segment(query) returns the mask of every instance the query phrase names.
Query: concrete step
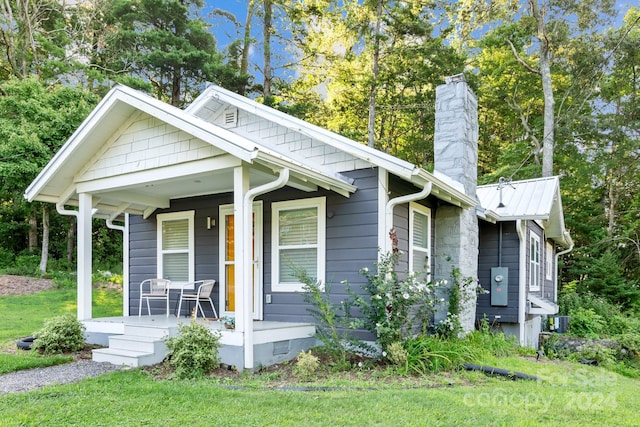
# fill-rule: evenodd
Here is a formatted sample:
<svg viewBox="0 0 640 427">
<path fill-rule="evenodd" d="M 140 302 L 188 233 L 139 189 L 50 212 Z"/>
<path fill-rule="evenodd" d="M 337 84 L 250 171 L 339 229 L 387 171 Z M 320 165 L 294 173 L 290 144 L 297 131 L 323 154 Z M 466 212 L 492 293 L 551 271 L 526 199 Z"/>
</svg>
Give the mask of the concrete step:
<svg viewBox="0 0 640 427">
<path fill-rule="evenodd" d="M 162 338 L 151 337 L 147 336 L 125 335 L 114 335 L 109 337 L 109 349 L 119 349 L 144 352 L 151 353 L 162 352 L 166 353 L 167 349 L 165 344 Z"/>
<path fill-rule="evenodd" d="M 160 325 L 156 326 L 150 325 L 124 324 L 124 335 L 139 336 L 158 338 L 162 339 L 162 338 L 175 336 L 178 332 L 177 326 L 172 326 Z"/>
<path fill-rule="evenodd" d="M 162 362 L 166 356 L 166 352 L 161 352 L 153 353 L 120 349 L 103 348 L 101 349 L 94 349 L 92 359 L 97 362 L 108 362 L 117 365 L 123 365 L 133 367 L 137 367 L 153 365 Z"/>
</svg>

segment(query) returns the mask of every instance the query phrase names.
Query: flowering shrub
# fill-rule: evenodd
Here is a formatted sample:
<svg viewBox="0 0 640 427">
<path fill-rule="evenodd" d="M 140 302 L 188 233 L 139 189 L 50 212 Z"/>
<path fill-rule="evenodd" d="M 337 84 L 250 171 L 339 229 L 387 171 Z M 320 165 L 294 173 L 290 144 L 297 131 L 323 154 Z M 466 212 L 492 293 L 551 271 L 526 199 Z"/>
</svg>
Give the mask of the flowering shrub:
<svg viewBox="0 0 640 427">
<path fill-rule="evenodd" d="M 408 337 L 427 331 L 436 303 L 444 300 L 437 299 L 435 290 L 442 285 L 446 285 L 446 281 L 439 282 L 429 281 L 412 272 L 408 272 L 405 279 L 401 280 L 394 269 L 400 255 L 399 250 L 389 254 L 383 255 L 378 263 L 376 272 L 370 272 L 366 267 L 360 271 L 369 280 L 363 287 L 365 294 L 354 294 L 354 306 L 360 309 L 363 315 L 363 319 L 357 319 L 355 325 L 369 330 L 376 335 L 378 343 L 384 352 L 392 343 L 405 342 Z"/>
<path fill-rule="evenodd" d="M 189 324 L 179 326 L 179 335 L 165 339 L 165 343 L 169 351 L 169 365 L 174 368 L 176 376 L 180 378 L 195 378 L 200 377 L 216 368 L 220 365 L 219 355 L 220 339 L 220 334 L 212 331 L 204 325 L 192 322 Z"/>
<path fill-rule="evenodd" d="M 84 348 L 84 325 L 72 315 L 64 315 L 52 318 L 46 320 L 42 329 L 34 333 L 35 338 L 33 348 L 41 353 L 49 355 L 59 353 L 71 352 L 80 350 Z"/>
</svg>

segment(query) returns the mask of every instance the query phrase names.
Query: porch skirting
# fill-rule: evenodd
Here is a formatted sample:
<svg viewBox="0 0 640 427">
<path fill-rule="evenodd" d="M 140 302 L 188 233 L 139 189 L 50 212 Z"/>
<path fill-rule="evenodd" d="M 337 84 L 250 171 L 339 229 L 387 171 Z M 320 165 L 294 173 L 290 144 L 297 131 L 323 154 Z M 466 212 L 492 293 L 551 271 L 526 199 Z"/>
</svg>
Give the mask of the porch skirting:
<svg viewBox="0 0 640 427">
<path fill-rule="evenodd" d="M 178 335 L 179 325 L 189 323 L 192 319 L 186 318 L 167 317 L 163 315 L 158 316 L 97 318 L 82 321 L 86 328 L 85 339 L 87 343 L 109 347 L 93 350 L 93 360 L 136 367 L 159 363 L 166 357 L 167 351 L 164 342 L 164 338 Z M 318 345 L 314 324 L 265 321 L 255 321 L 253 325 L 253 339 L 254 369 L 267 366 L 293 359 L 301 352 Z M 221 363 L 243 370 L 244 363 L 243 334 L 235 330 L 225 329 L 220 321 L 199 319 L 197 320 L 220 334 L 221 347 L 219 351 Z"/>
</svg>

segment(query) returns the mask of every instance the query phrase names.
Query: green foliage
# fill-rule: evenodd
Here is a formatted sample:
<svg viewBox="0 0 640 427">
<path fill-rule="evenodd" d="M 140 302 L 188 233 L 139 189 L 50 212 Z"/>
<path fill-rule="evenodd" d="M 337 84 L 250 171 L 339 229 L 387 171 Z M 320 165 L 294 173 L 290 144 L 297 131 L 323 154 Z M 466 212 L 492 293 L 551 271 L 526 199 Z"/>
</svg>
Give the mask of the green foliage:
<svg viewBox="0 0 640 427">
<path fill-rule="evenodd" d="M 25 251 L 16 257 L 12 264 L 5 266 L 3 270 L 7 274 L 25 276 L 33 276 L 39 274 L 39 269 L 40 257 L 38 253 L 31 254 Z"/>
<path fill-rule="evenodd" d="M 84 325 L 72 315 L 63 315 L 46 320 L 42 329 L 34 333 L 35 342 L 32 348 L 44 354 L 52 354 L 74 352 L 84 348 Z"/>
<path fill-rule="evenodd" d="M 302 352 L 298 355 L 296 359 L 296 363 L 293 369 L 295 375 L 302 380 L 305 381 L 311 380 L 316 373 L 320 365 L 319 359 L 310 350 L 307 352 Z"/>
<path fill-rule="evenodd" d="M 168 363 L 174 370 L 177 377 L 182 378 L 196 378 L 201 377 L 219 367 L 220 363 L 218 350 L 221 345 L 219 333 L 211 331 L 207 326 L 196 322 L 191 323 L 180 326 L 178 336 L 168 338 L 164 341 L 169 351 L 168 358 Z"/>
<path fill-rule="evenodd" d="M 341 300 L 339 307 L 332 302 L 332 287 L 331 283 L 322 284 L 309 277 L 306 273 L 302 272 L 298 274 L 302 283 L 304 292 L 303 296 L 305 301 L 312 306 L 308 310 L 316 321 L 316 337 L 321 341 L 336 360 L 336 365 L 339 369 L 349 367 L 348 359 L 354 348 L 360 347 L 360 343 L 349 336 L 350 318 L 350 301 Z"/>
<path fill-rule="evenodd" d="M 577 308 L 569 312 L 570 319 L 569 324 L 569 332 L 577 337 L 598 338 L 604 332 L 606 325 L 605 319 L 596 313 L 593 309 L 587 308 Z"/>
</svg>

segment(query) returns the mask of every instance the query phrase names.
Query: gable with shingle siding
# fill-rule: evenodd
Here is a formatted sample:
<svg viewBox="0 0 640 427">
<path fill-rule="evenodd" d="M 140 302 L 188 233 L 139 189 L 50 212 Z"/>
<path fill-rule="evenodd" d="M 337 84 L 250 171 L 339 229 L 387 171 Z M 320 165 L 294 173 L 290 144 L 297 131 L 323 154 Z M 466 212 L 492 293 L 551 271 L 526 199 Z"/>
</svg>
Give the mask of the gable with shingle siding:
<svg viewBox="0 0 640 427">
<path fill-rule="evenodd" d="M 223 155 L 223 151 L 156 118 L 142 113 L 137 117 L 119 134 L 114 137 L 94 158 L 87 169 L 82 175 L 83 180 L 97 179 L 155 168 Z"/>
</svg>

